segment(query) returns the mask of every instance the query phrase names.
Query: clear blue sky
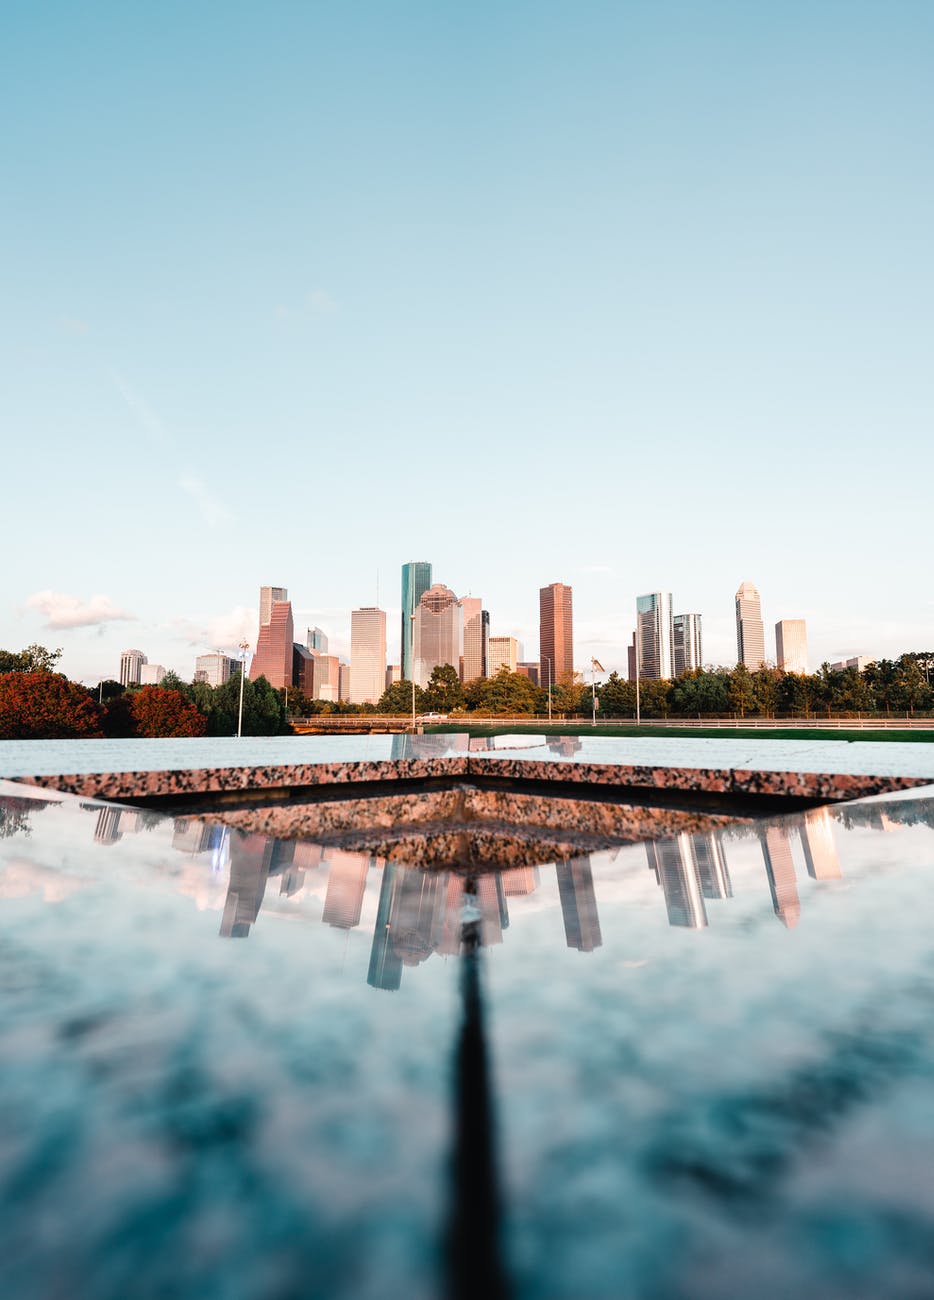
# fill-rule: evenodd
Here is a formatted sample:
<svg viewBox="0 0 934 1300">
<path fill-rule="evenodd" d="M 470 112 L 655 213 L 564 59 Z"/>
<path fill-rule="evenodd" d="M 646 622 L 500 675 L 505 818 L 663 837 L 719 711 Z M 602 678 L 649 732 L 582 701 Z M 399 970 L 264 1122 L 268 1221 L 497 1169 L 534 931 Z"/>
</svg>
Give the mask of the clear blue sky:
<svg viewBox="0 0 934 1300">
<path fill-rule="evenodd" d="M 400 563 L 424 557 L 456 592 L 483 595 L 497 634 L 517 633 L 537 657 L 537 588 L 557 579 L 574 585 L 578 656 L 622 668 L 638 592 L 672 589 L 677 609 L 704 613 L 709 661 L 734 660 L 733 594 L 743 578 L 759 585 L 765 618 L 807 617 L 813 659 L 927 648 L 934 642 L 930 525 L 934 458 L 934 76 L 934 5 L 928 0 L 857 0 L 433 3 L 7 3 L 0 18 L 2 353 L 0 416 L 5 454 L 0 645 L 63 644 L 65 671 L 89 679 L 115 671 L 124 645 L 190 675 L 195 654 L 254 626 L 259 584 L 288 585 L 300 621 L 346 638 L 351 607 L 375 601 L 377 568 L 395 658 Z"/>
</svg>

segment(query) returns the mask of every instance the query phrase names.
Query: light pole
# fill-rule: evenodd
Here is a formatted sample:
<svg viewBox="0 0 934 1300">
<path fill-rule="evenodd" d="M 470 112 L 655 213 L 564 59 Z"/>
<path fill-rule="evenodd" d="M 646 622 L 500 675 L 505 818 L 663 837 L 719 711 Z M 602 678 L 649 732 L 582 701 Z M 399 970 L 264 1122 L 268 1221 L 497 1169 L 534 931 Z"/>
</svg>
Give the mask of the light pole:
<svg viewBox="0 0 934 1300">
<path fill-rule="evenodd" d="M 549 724 L 552 719 L 552 697 L 551 693 L 552 681 L 552 661 L 546 656 L 540 655 L 541 660 L 548 664 L 548 677 L 547 700 L 547 713 Z"/>
<path fill-rule="evenodd" d="M 596 721 L 596 705 L 595 682 L 595 675 L 596 671 L 604 672 L 605 670 L 601 664 L 592 656 L 591 661 L 592 685 L 592 726 L 595 727 Z"/>
<path fill-rule="evenodd" d="M 242 735 L 242 726 L 245 670 L 246 657 L 249 645 L 246 641 L 242 641 L 239 645 L 241 666 L 240 673 L 239 707 L 238 720 L 238 730 L 237 734 L 238 740 Z"/>
</svg>

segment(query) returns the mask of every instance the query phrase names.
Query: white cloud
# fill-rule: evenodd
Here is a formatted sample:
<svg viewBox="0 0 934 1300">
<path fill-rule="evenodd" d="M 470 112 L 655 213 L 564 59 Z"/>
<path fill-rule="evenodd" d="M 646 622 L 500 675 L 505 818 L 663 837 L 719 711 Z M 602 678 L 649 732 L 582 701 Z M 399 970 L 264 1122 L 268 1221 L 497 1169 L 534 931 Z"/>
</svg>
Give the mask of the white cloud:
<svg viewBox="0 0 934 1300">
<path fill-rule="evenodd" d="M 233 517 L 231 512 L 210 492 L 200 479 L 194 476 L 186 474 L 181 476 L 177 484 L 196 504 L 205 522 L 211 527 L 215 527 L 223 523 L 231 521 Z"/>
<path fill-rule="evenodd" d="M 143 430 L 154 442 L 163 445 L 170 440 L 162 422 L 139 394 L 135 392 L 123 377 L 116 371 L 112 371 L 111 376 L 116 387 L 124 401 L 133 413 Z"/>
<path fill-rule="evenodd" d="M 117 607 L 109 597 L 101 594 L 94 595 L 86 602 L 77 597 L 47 590 L 32 594 L 26 601 L 27 607 L 39 610 L 46 618 L 45 626 L 52 629 L 98 626 L 108 622 L 125 621 L 135 621 L 136 616 Z"/>
<path fill-rule="evenodd" d="M 175 620 L 172 625 L 176 634 L 190 645 L 203 650 L 214 649 L 234 651 L 244 639 L 253 647 L 256 639 L 259 617 L 258 609 L 241 606 L 236 606 L 233 610 L 216 616 L 203 625 L 186 620 Z"/>
<path fill-rule="evenodd" d="M 308 295 L 308 304 L 311 310 L 316 313 L 323 314 L 331 313 L 337 309 L 338 304 L 324 289 L 316 288 Z"/>
</svg>

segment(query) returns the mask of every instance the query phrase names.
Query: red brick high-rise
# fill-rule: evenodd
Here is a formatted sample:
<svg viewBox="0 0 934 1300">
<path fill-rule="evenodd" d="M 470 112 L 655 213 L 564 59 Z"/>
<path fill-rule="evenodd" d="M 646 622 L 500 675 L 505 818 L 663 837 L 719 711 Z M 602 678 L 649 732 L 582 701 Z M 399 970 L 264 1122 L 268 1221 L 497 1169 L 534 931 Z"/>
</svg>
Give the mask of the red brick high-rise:
<svg viewBox="0 0 934 1300">
<path fill-rule="evenodd" d="M 572 587 L 561 583 L 554 583 L 540 590 L 540 685 L 547 688 L 574 673 L 573 641 Z"/>
<path fill-rule="evenodd" d="M 260 625 L 256 650 L 252 662 L 249 676 L 252 681 L 260 675 L 264 676 L 274 688 L 279 689 L 293 685 L 293 647 L 294 629 L 291 603 L 287 601 L 272 601 L 269 622 Z"/>
</svg>

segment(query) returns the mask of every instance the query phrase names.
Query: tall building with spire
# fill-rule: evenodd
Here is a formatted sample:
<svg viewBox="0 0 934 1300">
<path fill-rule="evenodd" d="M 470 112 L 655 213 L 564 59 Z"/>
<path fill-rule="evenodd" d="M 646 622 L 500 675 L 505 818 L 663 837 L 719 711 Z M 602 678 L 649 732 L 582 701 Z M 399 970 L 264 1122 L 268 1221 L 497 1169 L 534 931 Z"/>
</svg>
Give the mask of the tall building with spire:
<svg viewBox="0 0 934 1300">
<path fill-rule="evenodd" d="M 294 629 L 291 603 L 287 600 L 275 600 L 270 603 L 268 621 L 264 623 L 262 617 L 264 606 L 264 593 L 268 591 L 284 591 L 284 589 L 261 588 L 261 618 L 256 648 L 252 661 L 249 676 L 252 681 L 263 675 L 274 688 L 279 689 L 293 685 L 293 651 Z"/>
<path fill-rule="evenodd" d="M 637 601 L 637 642 L 638 674 L 640 678 L 649 680 L 670 679 L 673 674 L 673 622 L 671 593 L 656 592 L 638 596 Z"/>
<path fill-rule="evenodd" d="M 403 679 L 411 681 L 414 667 L 413 642 L 414 635 L 413 618 L 422 596 L 432 586 L 432 566 L 430 562 L 410 562 L 402 566 L 400 663 Z"/>
<path fill-rule="evenodd" d="M 378 702 L 385 689 L 386 661 L 386 616 L 384 611 L 373 607 L 366 607 L 352 611 L 351 620 L 351 655 L 350 702 L 360 704 Z"/>
<path fill-rule="evenodd" d="M 458 671 L 463 649 L 463 609 L 454 592 L 443 584 L 438 583 L 432 585 L 421 597 L 414 619 L 413 662 L 414 679 L 417 685 L 426 688 L 434 668 L 448 663 Z"/>
<path fill-rule="evenodd" d="M 572 587 L 561 583 L 553 583 L 540 589 L 540 684 L 547 689 L 566 678 L 574 676 Z"/>
<path fill-rule="evenodd" d="M 751 672 L 759 669 L 766 659 L 765 651 L 764 632 L 759 591 L 751 582 L 745 581 L 740 585 L 735 598 L 737 638 L 737 662 L 744 664 Z"/>
</svg>

